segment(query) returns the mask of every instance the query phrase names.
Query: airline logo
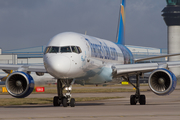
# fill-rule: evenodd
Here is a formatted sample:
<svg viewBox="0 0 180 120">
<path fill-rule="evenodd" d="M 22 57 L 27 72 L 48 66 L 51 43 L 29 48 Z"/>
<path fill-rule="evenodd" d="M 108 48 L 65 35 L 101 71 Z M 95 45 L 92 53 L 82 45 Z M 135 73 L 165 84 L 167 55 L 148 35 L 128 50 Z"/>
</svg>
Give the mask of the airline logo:
<svg viewBox="0 0 180 120">
<path fill-rule="evenodd" d="M 104 59 L 113 60 L 118 61 L 118 54 L 115 48 L 111 47 L 108 47 L 106 43 L 104 42 L 105 43 L 101 43 L 99 40 L 99 44 L 90 42 L 91 41 L 86 38 L 85 40 L 88 41 L 89 44 L 91 49 L 91 56 L 94 57 Z"/>
</svg>

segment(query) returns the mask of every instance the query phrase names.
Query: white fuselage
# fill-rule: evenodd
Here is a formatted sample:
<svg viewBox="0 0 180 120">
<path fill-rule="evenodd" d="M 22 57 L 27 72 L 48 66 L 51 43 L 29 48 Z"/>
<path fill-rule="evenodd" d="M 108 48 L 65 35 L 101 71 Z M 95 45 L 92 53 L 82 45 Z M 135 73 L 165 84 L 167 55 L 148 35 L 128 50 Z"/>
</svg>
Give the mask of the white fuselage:
<svg viewBox="0 0 180 120">
<path fill-rule="evenodd" d="M 119 64 L 128 64 L 133 63 L 133 57 L 131 53 L 125 46 L 121 45 L 116 45 L 115 43 L 105 40 L 89 36 L 71 32 L 67 32 L 59 34 L 52 38 L 48 44 L 44 54 L 44 64 L 47 71 L 48 72 L 53 76 L 58 79 L 75 79 L 76 81 L 80 80 L 79 81 L 83 80 L 87 83 L 94 83 L 96 84 L 101 83 L 108 82 L 112 81 L 112 65 Z"/>
</svg>

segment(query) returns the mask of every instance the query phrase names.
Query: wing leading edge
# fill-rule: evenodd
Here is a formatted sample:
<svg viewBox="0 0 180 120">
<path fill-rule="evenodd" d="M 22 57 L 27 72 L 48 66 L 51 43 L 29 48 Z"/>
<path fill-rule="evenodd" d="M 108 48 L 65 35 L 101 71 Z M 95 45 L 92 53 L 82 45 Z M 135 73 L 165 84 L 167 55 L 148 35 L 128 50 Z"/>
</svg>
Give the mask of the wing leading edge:
<svg viewBox="0 0 180 120">
<path fill-rule="evenodd" d="M 165 57 L 176 56 L 180 55 L 180 53 L 175 53 L 177 54 L 170 54 L 157 56 L 144 58 L 136 59 L 133 61 L 138 62 L 152 59 L 162 58 Z"/>
<path fill-rule="evenodd" d="M 113 71 L 113 77 L 117 77 L 124 76 L 134 75 L 142 73 L 151 72 L 154 70 L 158 69 L 159 68 L 163 68 L 168 69 L 174 67 L 178 67 L 180 66 L 180 62 L 166 62 L 162 63 L 147 63 L 133 64 L 117 65 L 115 65 L 112 67 Z"/>
<path fill-rule="evenodd" d="M 0 69 L 5 70 L 13 70 L 18 71 L 33 72 L 38 72 L 47 73 L 46 69 L 45 69 L 44 65 L 14 65 L 4 64 L 0 64 Z"/>
</svg>

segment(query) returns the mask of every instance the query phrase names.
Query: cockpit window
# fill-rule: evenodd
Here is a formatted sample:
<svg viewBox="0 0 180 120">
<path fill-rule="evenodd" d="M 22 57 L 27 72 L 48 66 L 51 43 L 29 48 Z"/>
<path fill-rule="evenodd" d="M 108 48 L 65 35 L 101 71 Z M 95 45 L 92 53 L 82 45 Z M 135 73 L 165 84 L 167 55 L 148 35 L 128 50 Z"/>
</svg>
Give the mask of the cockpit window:
<svg viewBox="0 0 180 120">
<path fill-rule="evenodd" d="M 78 52 L 81 53 L 82 52 L 80 47 L 77 47 Z"/>
<path fill-rule="evenodd" d="M 59 53 L 59 47 L 51 47 L 51 50 L 50 48 L 49 53 Z"/>
<path fill-rule="evenodd" d="M 71 46 L 72 50 L 72 52 L 78 53 L 78 51 L 76 47 L 77 46 Z"/>
<path fill-rule="evenodd" d="M 72 53 L 70 52 L 78 53 L 78 54 L 82 52 L 80 47 L 76 46 L 71 46 L 59 47 L 53 46 L 50 46 L 46 47 L 46 48 L 44 52 L 44 54 L 49 53 Z"/>
<path fill-rule="evenodd" d="M 71 52 L 70 46 L 65 46 L 67 47 L 61 47 L 61 48 L 60 52 L 63 53 L 67 52 Z"/>
<path fill-rule="evenodd" d="M 46 47 L 45 52 L 44 50 L 44 54 L 48 53 L 51 47 Z"/>
</svg>

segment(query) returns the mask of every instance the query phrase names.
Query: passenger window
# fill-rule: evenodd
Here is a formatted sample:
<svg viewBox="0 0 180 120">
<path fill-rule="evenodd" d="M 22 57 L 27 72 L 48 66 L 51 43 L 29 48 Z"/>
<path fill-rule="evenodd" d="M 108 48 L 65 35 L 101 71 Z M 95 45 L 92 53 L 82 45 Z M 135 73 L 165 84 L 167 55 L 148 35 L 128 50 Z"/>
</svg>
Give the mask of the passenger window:
<svg viewBox="0 0 180 120">
<path fill-rule="evenodd" d="M 66 46 L 68 47 L 61 47 L 61 51 L 59 52 L 63 53 L 67 52 L 71 52 L 70 46 Z"/>
<path fill-rule="evenodd" d="M 72 52 L 78 53 L 77 48 L 75 46 L 71 46 L 72 50 Z"/>
<path fill-rule="evenodd" d="M 78 53 L 81 53 L 82 52 L 80 47 L 77 47 Z"/>
<path fill-rule="evenodd" d="M 59 51 L 59 47 L 51 47 L 50 51 L 48 52 L 51 53 L 58 53 Z"/>
</svg>

